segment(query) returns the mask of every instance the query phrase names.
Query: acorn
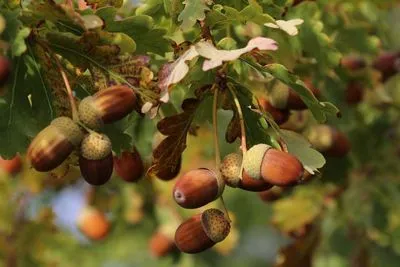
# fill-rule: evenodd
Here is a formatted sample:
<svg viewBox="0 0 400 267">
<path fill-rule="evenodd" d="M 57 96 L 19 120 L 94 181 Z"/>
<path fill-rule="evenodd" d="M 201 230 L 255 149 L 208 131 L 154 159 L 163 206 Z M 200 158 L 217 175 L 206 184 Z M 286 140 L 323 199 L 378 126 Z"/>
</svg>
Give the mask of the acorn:
<svg viewBox="0 0 400 267">
<path fill-rule="evenodd" d="M 259 100 L 261 108 L 266 112 L 268 112 L 273 118 L 275 122 L 279 125 L 285 122 L 289 119 L 289 114 L 290 116 L 289 110 L 285 109 L 278 109 L 271 105 L 271 103 L 266 99 L 262 97 L 258 99 Z"/>
<path fill-rule="evenodd" d="M 6 173 L 13 176 L 20 172 L 22 168 L 22 161 L 19 155 L 17 155 L 12 158 L 13 159 L 8 160 L 4 159 L 0 156 L 0 169 L 4 171 Z"/>
<path fill-rule="evenodd" d="M 222 193 L 224 189 L 225 184 L 222 178 L 218 177 L 216 173 L 208 169 L 204 168 L 200 168 L 198 169 L 192 170 L 186 173 L 179 178 L 176 183 L 173 190 L 173 196 L 175 200 L 181 207 L 190 209 L 197 208 L 201 207 L 213 201 L 219 197 Z"/>
<path fill-rule="evenodd" d="M 4 86 L 7 82 L 9 78 L 11 71 L 11 65 L 9 61 L 6 57 L 2 56 L 0 56 L 0 87 Z"/>
<path fill-rule="evenodd" d="M 102 134 L 94 133 L 89 133 L 83 140 L 81 146 L 81 151 L 79 159 L 79 164 L 81 172 L 83 177 L 89 184 L 97 186 L 105 184 L 111 177 L 113 170 L 113 166 L 112 145 L 110 139 L 106 135 Z"/>
<path fill-rule="evenodd" d="M 67 117 L 58 117 L 52 121 L 50 125 L 37 134 L 30 144 L 27 151 L 27 159 L 36 170 L 42 172 L 47 172 L 52 170 L 59 166 L 71 153 L 75 147 L 77 147 L 81 142 L 84 134 L 80 127 L 71 119 Z"/>
<path fill-rule="evenodd" d="M 351 149 L 351 145 L 349 140 L 346 135 L 337 129 L 331 126 L 327 125 L 316 125 L 309 129 L 307 136 L 308 139 L 315 149 L 326 155 L 336 157 L 342 157 L 346 155 Z"/>
<path fill-rule="evenodd" d="M 292 88 L 286 87 L 276 86 L 270 92 L 268 100 L 271 105 L 277 109 L 284 110 L 302 110 L 307 109 L 307 106 L 296 92 Z M 314 95 L 316 98 L 320 98 L 320 91 L 312 85 L 310 81 L 305 81 L 305 82 L 309 89 Z"/>
<path fill-rule="evenodd" d="M 365 59 L 359 56 L 349 55 L 350 56 L 345 56 L 341 58 L 340 64 L 342 67 L 347 69 L 351 71 L 356 71 L 365 68 L 367 65 Z"/>
<path fill-rule="evenodd" d="M 213 246 L 217 243 L 223 241 L 228 235 L 230 231 L 230 222 L 225 217 L 224 213 L 217 209 L 212 208 L 204 211 L 200 214 L 195 215 L 182 223 L 175 232 L 175 244 L 181 252 L 192 254 L 201 252 Z"/>
<path fill-rule="evenodd" d="M 110 223 L 104 213 L 93 207 L 85 207 L 81 213 L 78 218 L 78 227 L 84 235 L 93 240 L 100 240 L 107 236 L 110 230 Z"/>
<path fill-rule="evenodd" d="M 348 85 L 347 86 L 345 93 L 345 99 L 347 103 L 351 105 L 356 104 L 357 104 L 362 101 L 363 97 L 364 89 L 362 85 L 359 82 L 355 81 L 350 81 Z"/>
<path fill-rule="evenodd" d="M 221 163 L 220 171 L 223 178 L 226 184 L 232 187 L 237 187 L 249 191 L 257 192 L 266 190 L 272 187 L 272 185 L 268 183 L 261 179 L 258 180 L 251 178 L 244 170 L 240 176 L 240 172 L 242 163 L 242 155 L 237 153 L 233 153 L 226 155 Z"/>
<path fill-rule="evenodd" d="M 302 163 L 294 156 L 288 153 L 273 148 L 265 144 L 257 144 L 248 150 L 244 157 L 243 164 L 244 171 L 253 179 L 262 179 L 266 182 L 274 185 L 283 186 L 289 186 L 294 185 L 300 182 L 303 176 L 304 170 Z"/>
<path fill-rule="evenodd" d="M 161 231 L 158 231 L 154 233 L 149 241 L 149 247 L 150 253 L 153 257 L 158 258 L 164 257 L 171 253 L 176 249 L 176 244 L 175 246 L 174 240 L 169 237 Z"/>
<path fill-rule="evenodd" d="M 112 123 L 121 119 L 133 111 L 136 103 L 136 96 L 132 89 L 127 86 L 121 85 L 116 85 L 99 91 L 93 95 L 85 98 L 80 102 L 78 109 L 80 120 L 88 127 L 96 130 L 101 128 L 105 124 Z"/>
<path fill-rule="evenodd" d="M 385 81 L 400 71 L 400 52 L 391 52 L 387 51 L 380 54 L 373 62 L 372 66 L 376 69 L 382 73 L 382 81 Z"/>
<path fill-rule="evenodd" d="M 275 186 L 270 189 L 258 193 L 259 196 L 262 201 L 267 203 L 272 202 L 277 200 L 282 197 L 283 190 L 281 187 Z"/>
<path fill-rule="evenodd" d="M 144 170 L 144 165 L 140 155 L 136 148 L 132 148 L 132 152 L 127 151 L 123 151 L 120 156 L 114 156 L 114 169 L 118 176 L 120 176 L 124 180 L 128 182 L 136 182 L 143 176 Z"/>
</svg>

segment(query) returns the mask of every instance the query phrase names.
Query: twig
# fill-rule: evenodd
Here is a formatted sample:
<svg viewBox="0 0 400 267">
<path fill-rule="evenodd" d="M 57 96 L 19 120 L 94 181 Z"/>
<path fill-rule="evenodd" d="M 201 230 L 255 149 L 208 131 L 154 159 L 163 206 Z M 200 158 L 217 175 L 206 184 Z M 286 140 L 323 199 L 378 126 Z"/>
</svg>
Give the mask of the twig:
<svg viewBox="0 0 400 267">
<path fill-rule="evenodd" d="M 198 22 L 200 26 L 201 30 L 201 37 L 204 39 L 212 41 L 215 47 L 215 43 L 211 33 L 210 29 L 206 24 L 204 20 L 199 20 Z"/>
<path fill-rule="evenodd" d="M 237 96 L 233 89 L 230 85 L 228 85 L 228 89 L 229 89 L 231 94 L 232 94 L 233 99 L 238 113 L 241 131 L 241 149 L 244 156 L 247 151 L 247 147 L 246 136 L 244 120 L 242 110 Z"/>
</svg>

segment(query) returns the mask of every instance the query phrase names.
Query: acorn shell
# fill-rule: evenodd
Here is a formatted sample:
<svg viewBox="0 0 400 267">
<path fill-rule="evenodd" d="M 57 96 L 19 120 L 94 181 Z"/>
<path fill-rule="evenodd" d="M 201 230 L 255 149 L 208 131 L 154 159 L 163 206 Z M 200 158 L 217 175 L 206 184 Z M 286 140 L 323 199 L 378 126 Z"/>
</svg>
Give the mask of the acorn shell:
<svg viewBox="0 0 400 267">
<path fill-rule="evenodd" d="M 114 169 L 118 176 L 124 180 L 128 182 L 137 182 L 142 176 L 144 172 L 144 165 L 140 155 L 134 147 L 132 152 L 128 151 L 124 151 L 118 156 L 114 156 Z"/>
<path fill-rule="evenodd" d="M 113 157 L 111 153 L 109 155 L 102 159 L 97 160 L 93 160 L 87 159 L 80 154 L 79 161 L 79 165 L 81 173 L 86 182 L 90 184 L 95 186 L 99 186 L 104 184 L 110 180 L 113 170 Z"/>
</svg>

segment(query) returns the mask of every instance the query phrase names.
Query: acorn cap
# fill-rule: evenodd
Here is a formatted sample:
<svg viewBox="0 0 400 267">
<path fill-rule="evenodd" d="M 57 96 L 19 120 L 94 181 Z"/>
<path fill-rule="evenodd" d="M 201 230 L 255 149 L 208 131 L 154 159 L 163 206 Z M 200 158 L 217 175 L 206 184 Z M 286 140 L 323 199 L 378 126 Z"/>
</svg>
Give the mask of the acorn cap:
<svg viewBox="0 0 400 267">
<path fill-rule="evenodd" d="M 80 103 L 78 108 L 79 118 L 86 126 L 92 129 L 96 130 L 100 129 L 103 125 L 103 122 L 101 118 L 101 115 L 98 109 L 95 104 L 94 99 L 92 96 L 88 96 L 83 99 Z"/>
<path fill-rule="evenodd" d="M 313 146 L 313 147 L 319 151 L 324 151 L 329 149 L 333 144 L 333 137 L 331 129 L 332 128 L 328 125 L 317 125 L 315 126 L 310 128 L 307 136 L 309 141 Z"/>
<path fill-rule="evenodd" d="M 212 241 L 216 243 L 220 242 L 225 239 L 228 235 L 230 231 L 230 225 L 229 221 L 225 218 L 225 216 L 223 212 L 217 209 L 211 208 L 213 209 L 208 209 L 203 212 L 201 216 L 201 222 L 204 230 L 207 235 Z"/>
<path fill-rule="evenodd" d="M 243 167 L 245 172 L 251 177 L 255 179 L 261 179 L 261 165 L 265 154 L 267 150 L 271 148 L 271 146 L 264 144 L 257 144 L 249 149 L 246 153 L 243 162 Z"/>
<path fill-rule="evenodd" d="M 72 119 L 68 117 L 63 116 L 55 119 L 51 122 L 51 125 L 53 125 L 58 128 L 58 130 L 62 132 L 72 144 L 72 145 L 77 146 L 80 144 L 84 136 L 83 132 L 77 123 L 75 123 Z"/>
<path fill-rule="evenodd" d="M 284 86 L 276 86 L 272 88 L 272 89 L 269 93 L 269 101 L 272 106 L 279 109 L 286 109 L 290 92 L 290 90 L 288 87 Z"/>
<path fill-rule="evenodd" d="M 110 140 L 107 135 L 95 133 L 91 133 L 91 134 L 86 135 L 82 142 L 81 147 L 81 155 L 85 158 L 91 160 L 98 160 L 103 159 L 109 155 L 110 154 L 111 154 L 112 149 L 112 145 Z"/>
<path fill-rule="evenodd" d="M 222 177 L 227 185 L 231 186 L 232 187 L 238 187 L 239 184 L 241 179 L 240 171 L 241 171 L 242 160 L 243 158 L 241 154 L 236 153 L 232 153 L 225 156 L 221 164 L 220 170 Z"/>
</svg>

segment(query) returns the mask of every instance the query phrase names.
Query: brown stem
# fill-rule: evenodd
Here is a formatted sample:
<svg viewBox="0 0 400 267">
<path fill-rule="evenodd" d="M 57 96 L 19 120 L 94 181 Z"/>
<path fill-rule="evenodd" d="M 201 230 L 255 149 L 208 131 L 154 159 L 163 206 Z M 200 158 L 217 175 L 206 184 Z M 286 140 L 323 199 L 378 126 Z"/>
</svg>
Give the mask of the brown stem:
<svg viewBox="0 0 400 267">
<path fill-rule="evenodd" d="M 211 33 L 210 29 L 206 24 L 204 20 L 198 21 L 199 24 L 201 29 L 201 36 L 203 39 L 212 41 L 212 42 L 215 46 L 215 43 Z"/>
</svg>

